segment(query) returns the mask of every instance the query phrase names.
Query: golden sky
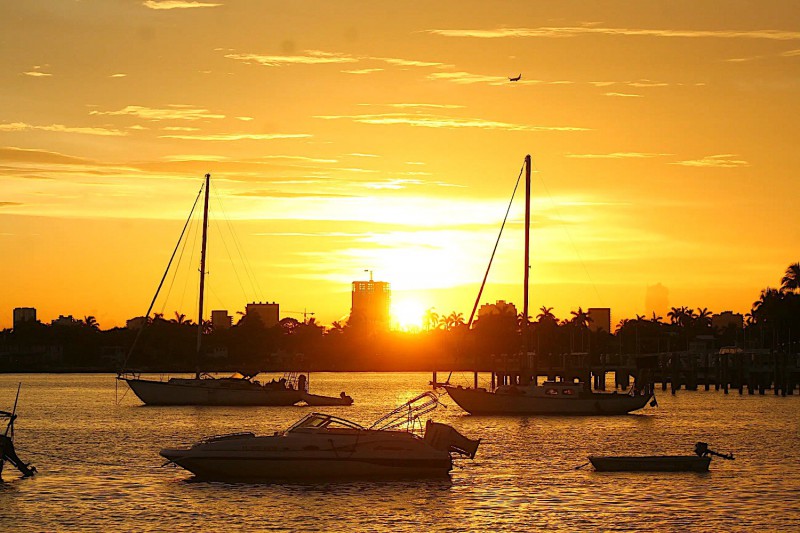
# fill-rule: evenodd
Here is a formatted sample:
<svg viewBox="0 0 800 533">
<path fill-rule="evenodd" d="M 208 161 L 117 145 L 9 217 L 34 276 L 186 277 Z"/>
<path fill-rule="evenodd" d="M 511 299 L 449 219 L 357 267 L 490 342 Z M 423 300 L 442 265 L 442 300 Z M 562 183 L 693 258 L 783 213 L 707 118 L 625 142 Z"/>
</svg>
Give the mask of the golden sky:
<svg viewBox="0 0 800 533">
<path fill-rule="evenodd" d="M 95 315 L 104 330 L 145 312 L 206 171 L 213 175 L 211 211 L 225 216 L 211 226 L 208 309 L 242 310 L 248 301 L 277 301 L 290 317 L 307 309 L 326 325 L 350 312 L 350 282 L 369 276 L 391 283 L 398 308 L 469 314 L 525 153 L 533 157 L 532 307 L 551 306 L 562 319 L 578 307 L 612 307 L 612 320 L 652 312 L 645 304 L 649 286 L 666 286 L 669 305 L 746 312 L 765 286 L 776 286 L 787 265 L 800 259 L 797 201 L 800 171 L 800 9 L 795 1 L 609 2 L 452 1 L 436 2 L 334 1 L 34 0 L 4 3 L 0 22 L 0 327 L 10 327 L 13 307 L 37 307 L 40 320 L 48 322 L 60 314 Z M 521 305 L 521 195 L 482 300 L 506 299 Z M 194 282 L 176 281 L 158 311 L 196 316 Z M 188 249 L 183 261 L 197 269 Z"/>
</svg>

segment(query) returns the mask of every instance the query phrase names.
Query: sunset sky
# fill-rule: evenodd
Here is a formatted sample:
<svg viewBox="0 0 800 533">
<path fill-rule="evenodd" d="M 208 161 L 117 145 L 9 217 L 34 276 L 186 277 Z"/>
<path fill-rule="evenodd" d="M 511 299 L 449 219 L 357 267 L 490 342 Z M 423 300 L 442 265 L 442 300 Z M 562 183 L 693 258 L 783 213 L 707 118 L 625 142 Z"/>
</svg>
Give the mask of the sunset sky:
<svg viewBox="0 0 800 533">
<path fill-rule="evenodd" d="M 788 264 L 800 260 L 800 12 L 797 2 L 508 1 L 388 2 L 336 1 L 30 0 L 3 3 L 0 29 L 0 327 L 11 327 L 13 307 L 35 307 L 45 323 L 61 314 L 94 315 L 103 330 L 145 313 L 206 172 L 213 174 L 208 308 L 242 312 L 249 301 L 277 301 L 285 315 L 301 319 L 305 309 L 326 325 L 349 314 L 351 281 L 369 278 L 391 282 L 397 313 L 410 322 L 426 309 L 469 315 L 525 154 L 534 159 L 531 308 L 550 305 L 561 319 L 578 307 L 611 307 L 613 321 L 654 311 L 644 303 L 655 285 L 667 289 L 656 311 L 682 305 L 746 313 L 764 286 L 777 286 Z M 522 307 L 522 195 L 518 196 L 482 301 L 509 300 Z M 183 260 L 192 277 L 170 281 L 171 295 L 154 309 L 170 317 L 177 310 L 196 320 L 196 255 L 188 245 Z"/>
</svg>

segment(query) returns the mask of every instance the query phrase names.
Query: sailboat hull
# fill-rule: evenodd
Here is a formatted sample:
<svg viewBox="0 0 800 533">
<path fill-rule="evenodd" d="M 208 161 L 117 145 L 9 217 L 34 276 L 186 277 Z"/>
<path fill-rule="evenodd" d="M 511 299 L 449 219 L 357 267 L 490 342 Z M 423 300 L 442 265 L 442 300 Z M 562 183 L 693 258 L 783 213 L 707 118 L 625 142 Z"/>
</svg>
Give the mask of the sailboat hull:
<svg viewBox="0 0 800 533">
<path fill-rule="evenodd" d="M 637 395 L 598 393 L 589 393 L 584 396 L 567 398 L 560 397 L 528 396 L 521 394 L 514 394 L 490 392 L 484 389 L 465 388 L 448 386 L 444 388 L 454 401 L 463 409 L 471 414 L 480 415 L 518 414 L 559 415 L 622 415 L 643 408 L 650 399 L 650 395 Z"/>
<path fill-rule="evenodd" d="M 291 406 L 302 400 L 303 392 L 293 389 L 269 389 L 248 383 L 248 388 L 220 386 L 212 380 L 201 379 L 197 380 L 187 379 L 164 381 L 137 379 L 124 379 L 136 396 L 147 405 L 171 405 L 244 406 Z"/>
</svg>

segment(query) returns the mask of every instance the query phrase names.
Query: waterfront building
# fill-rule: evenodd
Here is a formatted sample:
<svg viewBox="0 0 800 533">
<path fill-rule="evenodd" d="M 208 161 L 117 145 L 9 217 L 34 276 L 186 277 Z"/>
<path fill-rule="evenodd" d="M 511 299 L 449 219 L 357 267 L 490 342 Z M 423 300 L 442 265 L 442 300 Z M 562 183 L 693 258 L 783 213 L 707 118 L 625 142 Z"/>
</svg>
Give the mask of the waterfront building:
<svg viewBox="0 0 800 533">
<path fill-rule="evenodd" d="M 486 316 L 497 315 L 510 316 L 516 318 L 518 313 L 514 304 L 503 300 L 498 300 L 493 304 L 482 304 L 477 313 L 479 319 Z"/>
<path fill-rule="evenodd" d="M 743 329 L 744 325 L 744 318 L 742 314 L 736 313 L 729 311 L 725 311 L 721 313 L 713 315 L 711 319 L 711 324 L 714 329 L 724 330 L 729 327 L 734 327 L 737 329 Z"/>
<path fill-rule="evenodd" d="M 590 319 L 588 326 L 593 333 L 602 330 L 608 333 L 611 333 L 611 315 L 610 308 L 589 308 L 587 314 Z"/>
<path fill-rule="evenodd" d="M 390 325 L 390 313 L 391 295 L 390 282 L 374 281 L 371 274 L 369 281 L 352 281 L 352 291 L 351 310 L 349 324 L 358 327 L 365 327 L 375 330 L 388 330 Z"/>
<path fill-rule="evenodd" d="M 213 329 L 217 331 L 230 329 L 232 325 L 232 317 L 228 314 L 227 310 L 211 310 L 211 320 Z"/>
<path fill-rule="evenodd" d="M 147 323 L 147 318 L 143 316 L 138 316 L 140 317 L 136 317 L 126 320 L 126 329 L 138 330 L 143 328 Z"/>
<path fill-rule="evenodd" d="M 59 315 L 58 318 L 51 321 L 51 325 L 56 326 L 76 326 L 81 324 L 80 320 L 76 320 L 72 315 Z"/>
<path fill-rule="evenodd" d="M 245 312 L 247 316 L 257 316 L 265 327 L 270 328 L 276 326 L 280 320 L 279 315 L 279 304 L 274 302 L 268 303 L 250 303 L 246 305 L 246 310 Z"/>
<path fill-rule="evenodd" d="M 36 309 L 29 307 L 22 307 L 18 308 L 13 308 L 13 327 L 16 328 L 20 325 L 24 323 L 35 323 L 37 319 L 36 318 Z"/>
</svg>

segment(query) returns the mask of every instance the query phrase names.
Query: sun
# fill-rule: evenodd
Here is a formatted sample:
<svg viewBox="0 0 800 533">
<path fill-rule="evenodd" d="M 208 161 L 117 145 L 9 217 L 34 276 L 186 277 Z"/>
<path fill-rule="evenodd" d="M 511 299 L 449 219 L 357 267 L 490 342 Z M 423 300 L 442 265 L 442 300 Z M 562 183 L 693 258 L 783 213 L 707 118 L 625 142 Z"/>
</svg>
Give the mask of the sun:
<svg viewBox="0 0 800 533">
<path fill-rule="evenodd" d="M 424 306 L 416 300 L 408 299 L 404 299 L 393 302 L 391 308 L 392 324 L 394 328 L 404 331 L 419 331 L 423 326 L 423 319 L 425 312 Z"/>
</svg>

